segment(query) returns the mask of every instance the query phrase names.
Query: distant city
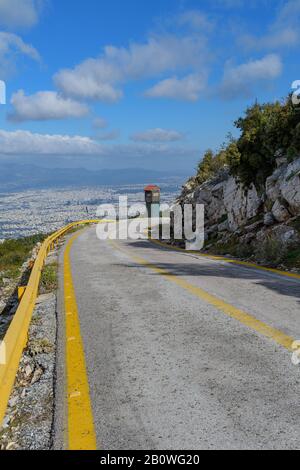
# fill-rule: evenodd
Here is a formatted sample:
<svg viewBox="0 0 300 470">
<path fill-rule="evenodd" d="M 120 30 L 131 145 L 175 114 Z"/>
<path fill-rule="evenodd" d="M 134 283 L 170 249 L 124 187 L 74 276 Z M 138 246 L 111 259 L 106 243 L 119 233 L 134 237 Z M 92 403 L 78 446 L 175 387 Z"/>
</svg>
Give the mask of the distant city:
<svg viewBox="0 0 300 470">
<path fill-rule="evenodd" d="M 70 222 L 90 218 L 95 218 L 98 206 L 102 204 L 118 204 L 119 195 L 128 195 L 128 205 L 144 202 L 144 184 L 134 185 L 108 186 L 73 188 L 57 188 L 27 190 L 0 194 L 0 241 L 10 238 L 18 238 L 41 233 L 50 233 Z M 162 192 L 162 202 L 167 203 L 173 202 L 180 191 L 182 180 L 172 178 L 171 182 L 165 182 L 160 185 Z"/>
</svg>

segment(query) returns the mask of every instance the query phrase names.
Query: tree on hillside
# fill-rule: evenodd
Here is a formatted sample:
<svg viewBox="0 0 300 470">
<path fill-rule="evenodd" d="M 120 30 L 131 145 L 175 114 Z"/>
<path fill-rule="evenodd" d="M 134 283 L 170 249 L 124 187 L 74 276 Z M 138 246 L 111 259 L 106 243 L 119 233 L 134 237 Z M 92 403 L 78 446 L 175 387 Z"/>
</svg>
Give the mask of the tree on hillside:
<svg viewBox="0 0 300 470">
<path fill-rule="evenodd" d="M 289 96 L 284 102 L 267 103 L 262 105 L 256 103 L 247 109 L 244 116 L 235 121 L 235 125 L 240 131 L 240 137 L 236 140 L 230 138 L 228 143 L 215 155 L 211 149 L 206 151 L 198 166 L 195 182 L 201 184 L 215 175 L 225 165 L 229 165 L 231 173 L 238 178 L 247 187 L 254 183 L 258 188 L 264 184 L 267 177 L 271 175 L 276 167 L 276 160 L 278 156 L 285 156 L 290 161 L 300 155 L 300 113 Z"/>
<path fill-rule="evenodd" d="M 284 103 L 276 102 L 272 104 L 268 103 L 263 105 L 256 104 L 247 109 L 244 117 L 238 119 L 235 123 L 236 127 L 241 130 L 241 135 L 237 142 L 238 150 L 240 154 L 240 160 L 238 164 L 231 165 L 231 170 L 234 175 L 239 176 L 242 182 L 248 186 L 253 183 L 259 186 L 263 184 L 268 176 L 270 176 L 276 167 L 276 160 L 277 156 L 287 156 L 290 160 L 296 157 L 300 152 L 300 115 L 293 104 L 290 97 Z"/>
</svg>

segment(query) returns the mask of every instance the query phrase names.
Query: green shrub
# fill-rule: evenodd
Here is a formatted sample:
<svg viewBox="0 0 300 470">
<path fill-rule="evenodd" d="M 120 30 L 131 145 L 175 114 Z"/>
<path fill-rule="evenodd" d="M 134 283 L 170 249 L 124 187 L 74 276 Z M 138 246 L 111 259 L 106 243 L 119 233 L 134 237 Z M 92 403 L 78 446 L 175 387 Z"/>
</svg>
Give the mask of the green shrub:
<svg viewBox="0 0 300 470">
<path fill-rule="evenodd" d="M 205 153 L 203 159 L 199 163 L 195 180 L 196 184 L 201 184 L 213 177 L 217 174 L 220 169 L 221 169 L 228 163 L 227 158 L 226 150 L 223 149 L 216 154 L 214 154 L 212 150 L 208 149 Z"/>
<path fill-rule="evenodd" d="M 291 221 L 289 225 L 293 227 L 295 229 L 300 233 L 300 216 L 298 216 L 295 220 Z"/>
<path fill-rule="evenodd" d="M 299 269 L 300 269 L 300 247 L 298 246 L 299 247 L 290 248 L 287 250 L 284 259 L 284 263 L 288 268 L 292 268 L 293 267 Z"/>
<path fill-rule="evenodd" d="M 255 104 L 247 109 L 244 117 L 239 118 L 234 125 L 240 130 L 241 134 L 237 142 L 237 146 L 240 157 L 229 159 L 229 163 L 232 173 L 240 178 L 240 179 L 247 187 L 253 182 L 257 187 L 263 185 L 267 177 L 270 176 L 276 167 L 276 157 L 281 155 L 286 156 L 291 160 L 300 154 L 300 114 L 296 109 L 289 96 L 284 102 L 267 103 L 262 105 Z"/>
<path fill-rule="evenodd" d="M 268 265 L 276 266 L 280 264 L 284 261 L 286 254 L 287 249 L 285 244 L 270 234 L 264 241 L 259 244 L 255 252 L 255 255 L 258 260 L 270 264 Z"/>
<path fill-rule="evenodd" d="M 258 189 L 264 186 L 266 178 L 270 176 L 276 167 L 276 156 L 286 156 L 290 162 L 300 154 L 300 114 L 293 104 L 289 95 L 285 101 L 272 103 L 260 104 L 256 103 L 247 109 L 244 116 L 236 120 L 235 125 L 240 132 L 240 136 L 236 141 L 230 136 L 228 144 L 223 146 L 219 152 L 215 154 L 212 150 L 207 150 L 198 166 L 195 182 L 200 185 L 214 176 L 224 165 L 229 165 L 231 174 L 237 177 L 247 187 L 254 183 Z"/>
<path fill-rule="evenodd" d="M 43 241 L 45 237 L 44 235 L 38 235 L 17 239 L 13 239 L 4 241 L 0 246 L 0 270 L 4 273 L 3 277 L 15 277 L 17 276 L 22 265 L 30 255 L 31 251 L 37 243 Z"/>
<path fill-rule="evenodd" d="M 219 242 L 209 249 L 210 252 L 217 255 L 229 255 L 238 258 L 248 258 L 252 256 L 254 251 L 251 245 L 244 243 L 240 242 L 237 237 L 233 237 L 230 241 L 222 243 Z"/>
<path fill-rule="evenodd" d="M 57 280 L 57 263 L 51 263 L 51 264 L 44 266 L 44 267 L 42 271 L 39 290 L 40 294 L 46 294 L 55 291 L 57 288 L 58 281 Z"/>
</svg>

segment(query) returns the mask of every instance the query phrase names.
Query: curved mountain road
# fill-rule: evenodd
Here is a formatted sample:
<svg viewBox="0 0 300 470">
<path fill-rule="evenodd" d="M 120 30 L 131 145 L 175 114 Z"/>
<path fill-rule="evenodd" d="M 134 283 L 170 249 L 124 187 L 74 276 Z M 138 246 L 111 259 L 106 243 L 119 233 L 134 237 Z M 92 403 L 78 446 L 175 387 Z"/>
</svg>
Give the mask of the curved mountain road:
<svg viewBox="0 0 300 470">
<path fill-rule="evenodd" d="M 81 426 L 87 426 L 82 432 L 93 447 L 107 450 L 160 449 L 296 449 L 300 447 L 299 407 L 300 369 L 292 364 L 290 347 L 294 339 L 300 339 L 300 280 L 257 269 L 162 248 L 147 241 L 99 241 L 94 226 L 76 235 L 64 260 L 62 255 L 60 288 L 59 337 L 57 403 L 54 438 L 56 448 L 84 448 L 84 440 L 80 442 Z M 82 399 L 87 411 L 82 417 L 76 408 Z M 67 324 L 78 315 L 78 322 Z M 87 388 L 80 389 L 85 379 Z"/>
</svg>

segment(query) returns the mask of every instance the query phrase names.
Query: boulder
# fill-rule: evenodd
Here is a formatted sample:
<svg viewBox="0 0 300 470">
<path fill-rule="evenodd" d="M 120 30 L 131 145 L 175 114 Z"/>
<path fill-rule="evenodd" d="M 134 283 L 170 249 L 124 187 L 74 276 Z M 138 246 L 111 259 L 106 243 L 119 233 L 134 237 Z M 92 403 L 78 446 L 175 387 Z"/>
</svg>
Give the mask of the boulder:
<svg viewBox="0 0 300 470">
<path fill-rule="evenodd" d="M 277 222 L 286 222 L 291 217 L 290 214 L 283 204 L 278 200 L 276 200 L 272 208 L 272 214 L 274 218 Z"/>
<path fill-rule="evenodd" d="M 276 200 L 280 195 L 280 187 L 279 180 L 283 173 L 281 169 L 280 169 L 276 171 L 266 180 L 266 197 L 271 201 L 275 202 Z"/>
</svg>

